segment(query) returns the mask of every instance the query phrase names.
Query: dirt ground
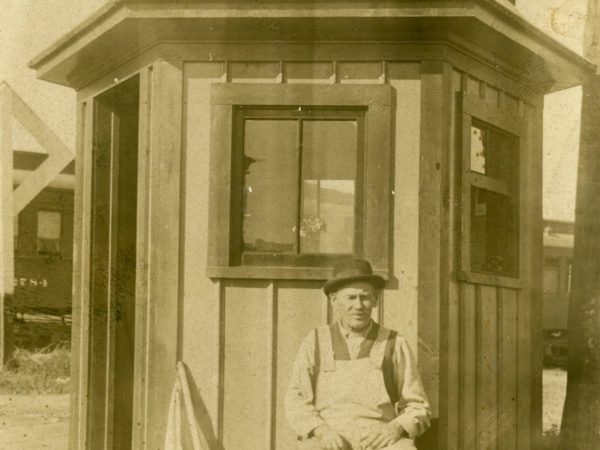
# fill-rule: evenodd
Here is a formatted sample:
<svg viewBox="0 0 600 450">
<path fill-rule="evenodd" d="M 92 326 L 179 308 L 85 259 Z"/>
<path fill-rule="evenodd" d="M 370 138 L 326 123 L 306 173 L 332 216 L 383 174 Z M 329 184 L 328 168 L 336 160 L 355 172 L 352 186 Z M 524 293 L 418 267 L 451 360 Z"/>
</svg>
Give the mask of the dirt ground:
<svg viewBox="0 0 600 450">
<path fill-rule="evenodd" d="M 36 449 L 67 450 L 68 444 L 69 394 L 59 394 L 57 395 L 0 395 L 0 450 L 32 450 Z"/>
<path fill-rule="evenodd" d="M 68 449 L 68 437 L 69 397 L 66 393 L 58 395 L 0 395 L 0 450 L 35 450 L 39 449 L 64 450 Z M 559 430 L 566 385 L 566 372 L 561 369 L 545 369 L 543 379 L 544 389 L 543 428 L 545 432 L 555 432 Z"/>
<path fill-rule="evenodd" d="M 559 368 L 550 368 L 544 369 L 543 376 L 543 430 L 545 433 L 549 432 L 558 433 L 560 426 L 566 390 L 567 372 Z"/>
</svg>

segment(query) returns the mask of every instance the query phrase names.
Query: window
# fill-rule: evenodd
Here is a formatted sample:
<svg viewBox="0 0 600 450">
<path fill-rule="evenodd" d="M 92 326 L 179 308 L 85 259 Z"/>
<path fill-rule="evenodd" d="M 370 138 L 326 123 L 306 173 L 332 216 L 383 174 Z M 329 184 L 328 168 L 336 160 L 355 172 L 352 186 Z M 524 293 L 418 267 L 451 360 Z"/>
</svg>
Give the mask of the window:
<svg viewBox="0 0 600 450">
<path fill-rule="evenodd" d="M 45 256 L 55 256 L 61 254 L 61 213 L 52 211 L 38 211 L 37 216 L 37 254 Z"/>
<path fill-rule="evenodd" d="M 236 111 L 236 147 L 234 153 L 238 168 L 234 173 L 237 199 L 232 215 L 239 214 L 240 226 L 234 229 L 240 233 L 240 253 L 235 260 L 243 265 L 310 265 L 316 262 L 361 253 L 362 201 L 362 160 L 364 156 L 364 109 L 285 108 L 273 109 L 238 107 Z"/>
<path fill-rule="evenodd" d="M 519 278 L 519 165 L 520 125 L 518 119 L 505 112 L 469 95 L 463 95 L 462 135 L 462 204 L 461 247 L 461 273 L 468 276 L 469 280 L 497 284 L 510 283 L 509 278 Z"/>
<path fill-rule="evenodd" d="M 545 294 L 554 295 L 559 293 L 559 280 L 560 266 L 558 258 L 544 258 L 543 277 L 543 293 Z"/>
<path fill-rule="evenodd" d="M 211 170 L 209 248 L 209 277 L 328 278 L 329 269 L 336 261 L 353 255 L 369 259 L 377 272 L 386 276 L 388 271 L 390 184 L 391 90 L 390 86 L 323 86 L 291 85 L 215 84 L 212 88 Z"/>
<path fill-rule="evenodd" d="M 15 214 L 13 217 L 13 250 L 16 252 L 20 251 L 19 250 L 19 214 Z"/>
</svg>

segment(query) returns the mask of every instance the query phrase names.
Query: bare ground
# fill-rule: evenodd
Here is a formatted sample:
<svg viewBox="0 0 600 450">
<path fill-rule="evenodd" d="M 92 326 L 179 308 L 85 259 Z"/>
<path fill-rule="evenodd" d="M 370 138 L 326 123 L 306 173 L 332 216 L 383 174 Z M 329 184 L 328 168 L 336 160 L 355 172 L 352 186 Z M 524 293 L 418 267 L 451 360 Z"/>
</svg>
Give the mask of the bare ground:
<svg viewBox="0 0 600 450">
<path fill-rule="evenodd" d="M 69 399 L 68 394 L 46 394 L 42 395 L 0 395 L 0 450 L 32 450 L 37 449 L 64 450 L 68 449 L 68 433 Z"/>
<path fill-rule="evenodd" d="M 35 450 L 39 449 L 64 450 L 68 449 L 68 433 L 69 401 L 68 394 L 46 394 L 42 395 L 0 395 L 0 450 Z M 566 372 L 561 369 L 545 369 L 543 379 L 544 386 L 543 429 L 549 440 L 559 431 L 566 385 Z M 547 448 L 553 448 L 550 444 Z"/>
</svg>

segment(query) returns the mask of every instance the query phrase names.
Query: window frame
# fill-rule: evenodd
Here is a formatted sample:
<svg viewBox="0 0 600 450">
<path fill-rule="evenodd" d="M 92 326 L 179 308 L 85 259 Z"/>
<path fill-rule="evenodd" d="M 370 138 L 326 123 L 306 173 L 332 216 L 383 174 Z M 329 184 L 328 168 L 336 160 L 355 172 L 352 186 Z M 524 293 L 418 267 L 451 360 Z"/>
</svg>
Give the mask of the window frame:
<svg viewBox="0 0 600 450">
<path fill-rule="evenodd" d="M 510 112 L 488 103 L 483 99 L 464 92 L 460 92 L 457 99 L 459 133 L 460 141 L 458 147 L 460 153 L 458 159 L 460 170 L 460 191 L 458 263 L 457 279 L 465 282 L 518 289 L 522 289 L 523 267 L 521 256 L 523 255 L 521 206 L 523 201 L 523 194 L 521 174 L 521 165 L 523 161 L 525 131 L 522 119 Z M 511 238 L 515 240 L 516 250 L 515 264 L 517 265 L 514 276 L 481 272 L 473 270 L 471 260 L 471 194 L 472 186 L 485 189 L 492 185 L 492 192 L 500 193 L 493 187 L 499 183 L 487 176 L 471 170 L 471 125 L 480 123 L 516 137 L 518 144 L 516 152 L 518 156 L 518 164 L 516 168 L 510 167 L 514 171 L 513 178 L 507 181 L 508 188 L 514 189 L 506 195 L 510 203 L 514 217 L 517 221 L 516 230 Z"/>
<path fill-rule="evenodd" d="M 238 83 L 231 84 L 213 83 L 211 87 L 211 124 L 209 192 L 209 218 L 207 275 L 212 278 L 312 279 L 323 280 L 329 277 L 336 258 L 316 258 L 313 264 L 305 266 L 282 265 L 242 265 L 237 258 L 241 250 L 236 248 L 234 227 L 241 224 L 233 218 L 232 209 L 236 196 L 234 190 L 241 187 L 234 174 L 236 110 L 241 107 L 256 108 L 288 108 L 293 107 L 361 109 L 364 115 L 364 160 L 362 194 L 362 216 L 360 227 L 363 231 L 361 251 L 356 255 L 370 260 L 375 272 L 385 278 L 389 277 L 391 228 L 392 122 L 393 89 L 388 85 L 318 85 L 286 84 L 274 85 Z"/>
</svg>

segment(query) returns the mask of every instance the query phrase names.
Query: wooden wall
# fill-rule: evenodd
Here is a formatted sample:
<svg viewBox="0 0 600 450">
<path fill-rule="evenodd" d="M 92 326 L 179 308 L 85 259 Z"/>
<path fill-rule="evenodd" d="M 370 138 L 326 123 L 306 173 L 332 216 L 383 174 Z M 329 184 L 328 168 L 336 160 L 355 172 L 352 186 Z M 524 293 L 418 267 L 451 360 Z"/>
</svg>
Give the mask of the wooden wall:
<svg viewBox="0 0 600 450">
<path fill-rule="evenodd" d="M 139 167 L 143 194 L 138 207 L 139 229 L 138 267 L 150 262 L 149 269 L 138 274 L 138 310 L 136 314 L 136 355 L 140 368 L 136 385 L 134 419 L 141 429 L 134 432 L 134 446 L 160 447 L 166 421 L 166 407 L 175 373 L 174 360 L 181 359 L 188 365 L 210 416 L 212 424 L 227 449 L 292 449 L 297 441 L 285 420 L 283 402 L 292 361 L 303 337 L 314 327 L 332 319 L 319 281 L 211 279 L 206 276 L 208 227 L 210 112 L 211 83 L 388 83 L 395 89 L 392 230 L 392 276 L 377 314 L 385 325 L 401 331 L 416 353 L 437 423 L 430 449 L 531 449 L 531 435 L 541 435 L 541 338 L 539 289 L 541 274 L 533 268 L 541 265 L 541 107 L 518 100 L 517 84 L 487 66 L 477 66 L 486 82 L 472 76 L 464 55 L 457 56 L 457 68 L 449 62 L 398 62 L 394 60 L 366 60 L 375 50 L 358 54 L 362 60 L 302 61 L 254 61 L 154 62 L 155 54 L 147 55 L 81 91 L 81 136 L 91 136 L 92 110 L 88 99 L 116 77 L 135 72 L 142 64 L 151 64 L 141 71 L 140 147 L 147 156 Z M 464 89 L 499 107 L 517 113 L 530 122 L 521 162 L 523 186 L 521 259 L 523 286 L 519 289 L 469 284 L 455 280 L 458 221 L 455 94 Z M 88 262 L 84 255 L 89 243 L 90 161 L 78 158 L 80 194 L 76 198 L 81 220 L 76 223 L 75 297 L 82 301 L 74 307 L 77 334 L 74 349 L 87 347 Z M 85 353 L 78 351 L 73 362 L 78 388 L 72 400 L 76 413 L 71 442 L 85 442 L 85 398 L 88 376 Z M 90 152 L 88 139 L 79 146 L 79 157 Z M 155 155 L 176 160 L 170 165 Z M 164 179 L 169 192 L 154 180 Z M 170 256 L 164 261 L 158 248 Z M 181 198 L 180 203 L 166 201 L 170 198 Z M 170 230 L 167 243 L 164 230 Z"/>
<path fill-rule="evenodd" d="M 457 231 L 461 214 L 456 202 L 449 201 L 447 225 L 451 236 L 447 258 L 449 280 L 446 300 L 442 300 L 440 313 L 442 357 L 440 370 L 443 375 L 440 384 L 440 440 L 449 449 L 528 449 L 535 446 L 535 439 L 541 436 L 541 369 L 542 347 L 541 322 L 541 267 L 542 263 L 541 178 L 541 106 L 517 99 L 514 91 L 504 91 L 495 86 L 494 80 L 484 81 L 454 69 L 450 78 L 452 85 L 451 95 L 455 98 L 457 92 L 466 91 L 483 99 L 491 105 L 518 115 L 529 124 L 520 144 L 521 159 L 520 164 L 521 193 L 520 220 L 521 243 L 520 248 L 521 288 L 514 288 L 457 281 L 451 275 L 456 269 Z M 459 167 L 455 145 L 455 101 L 451 101 L 453 107 L 448 168 Z M 458 171 L 450 169 L 446 180 L 450 199 L 456 199 L 459 192 Z"/>
<path fill-rule="evenodd" d="M 421 86 L 419 63 L 348 62 L 344 61 L 290 62 L 200 62 L 184 64 L 184 149 L 186 197 L 184 215 L 185 228 L 182 329 L 181 337 L 182 355 L 200 389 L 213 423 L 227 449 L 293 449 L 297 438 L 285 421 L 283 401 L 293 360 L 301 342 L 311 329 L 332 319 L 319 281 L 249 280 L 212 280 L 206 277 L 208 181 L 208 166 L 210 123 L 209 105 L 210 85 L 215 82 L 288 83 L 390 83 L 396 90 L 395 158 L 393 275 L 381 306 L 377 312 L 384 324 L 399 330 L 405 335 L 416 351 L 418 339 L 418 246 L 416 240 L 419 224 L 419 166 Z"/>
</svg>

